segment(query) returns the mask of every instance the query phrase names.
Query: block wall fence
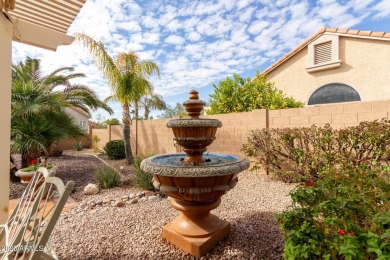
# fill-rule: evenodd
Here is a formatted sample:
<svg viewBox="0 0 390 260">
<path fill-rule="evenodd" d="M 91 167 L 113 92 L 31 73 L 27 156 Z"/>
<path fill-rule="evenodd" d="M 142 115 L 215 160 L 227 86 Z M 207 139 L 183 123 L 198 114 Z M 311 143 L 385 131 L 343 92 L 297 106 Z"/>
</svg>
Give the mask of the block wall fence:
<svg viewBox="0 0 390 260">
<path fill-rule="evenodd" d="M 390 100 L 384 101 L 356 102 L 337 104 L 321 105 L 309 107 L 275 110 L 255 110 L 251 112 L 211 115 L 204 116 L 204 118 L 213 118 L 218 119 L 222 122 L 223 126 L 217 130 L 216 140 L 209 146 L 208 151 L 213 152 L 219 152 L 243 155 L 240 150 L 244 142 L 245 144 L 247 134 L 252 130 L 267 128 L 302 127 L 309 127 L 313 125 L 322 126 L 328 123 L 334 128 L 338 129 L 359 124 L 360 122 L 367 121 L 379 120 L 383 118 L 390 119 Z M 138 121 L 138 138 L 137 147 L 138 153 L 145 153 L 151 151 L 157 154 L 166 153 L 173 153 L 180 152 L 180 147 L 176 147 L 174 143 L 172 131 L 165 126 L 170 119 L 161 119 L 159 120 L 144 120 Z M 122 126 L 118 125 L 114 126 L 110 126 L 106 129 L 92 129 L 92 135 L 96 135 L 100 138 L 99 147 L 102 148 L 110 140 L 122 139 Z M 136 145 L 135 137 L 136 133 L 135 128 L 135 121 L 131 126 L 131 143 L 134 154 Z"/>
</svg>

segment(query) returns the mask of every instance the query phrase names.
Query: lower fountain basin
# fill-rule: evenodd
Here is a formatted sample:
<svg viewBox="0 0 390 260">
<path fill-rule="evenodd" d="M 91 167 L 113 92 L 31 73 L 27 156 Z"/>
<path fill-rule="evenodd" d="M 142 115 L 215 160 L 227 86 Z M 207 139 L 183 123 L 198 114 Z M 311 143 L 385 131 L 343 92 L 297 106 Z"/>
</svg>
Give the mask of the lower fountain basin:
<svg viewBox="0 0 390 260">
<path fill-rule="evenodd" d="M 243 171 L 249 168 L 249 160 L 233 155 L 208 153 L 207 154 L 203 154 L 204 162 L 193 164 L 186 163 L 183 161 L 187 154 L 167 154 L 150 157 L 142 161 L 141 165 L 141 169 L 147 172 L 155 175 L 181 177 L 204 177 L 221 176 L 235 174 Z"/>
<path fill-rule="evenodd" d="M 185 154 L 168 154 L 166 155 L 159 155 L 148 158 L 142 161 L 141 165 L 141 169 L 149 173 L 153 174 L 153 184 L 155 188 L 166 193 L 170 197 L 181 200 L 191 202 L 199 202 L 197 203 L 216 201 L 229 190 L 235 187 L 238 180 L 237 174 L 249 168 L 249 164 L 248 160 L 233 155 L 219 154 L 203 154 L 204 161 L 195 165 L 190 165 L 184 162 Z"/>
</svg>

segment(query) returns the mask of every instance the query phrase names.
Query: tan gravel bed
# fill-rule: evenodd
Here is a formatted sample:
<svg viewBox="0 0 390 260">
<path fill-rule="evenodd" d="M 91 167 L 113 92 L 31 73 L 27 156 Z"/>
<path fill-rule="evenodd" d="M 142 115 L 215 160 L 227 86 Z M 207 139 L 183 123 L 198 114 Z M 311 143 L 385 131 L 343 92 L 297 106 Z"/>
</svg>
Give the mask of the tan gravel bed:
<svg viewBox="0 0 390 260">
<path fill-rule="evenodd" d="M 159 201 L 147 201 L 134 204 L 127 204 L 123 207 L 115 207 L 111 205 L 98 206 L 93 209 L 86 207 L 79 207 L 65 213 L 57 223 L 52 235 L 52 241 L 60 259 L 194 259 L 189 255 L 184 253 L 162 238 L 162 226 L 175 218 L 180 213 L 172 208 L 166 198 Z M 202 259 L 281 259 L 283 247 L 282 234 L 274 217 L 275 213 L 280 212 L 289 205 L 290 199 L 287 195 L 293 185 L 275 181 L 263 174 L 248 173 L 239 174 L 240 180 L 235 188 L 222 197 L 222 204 L 212 213 L 232 223 L 232 232 Z M 102 191 L 98 194 L 85 197 L 80 205 L 93 201 L 118 198 L 141 191 L 139 189 L 128 187 Z"/>
</svg>

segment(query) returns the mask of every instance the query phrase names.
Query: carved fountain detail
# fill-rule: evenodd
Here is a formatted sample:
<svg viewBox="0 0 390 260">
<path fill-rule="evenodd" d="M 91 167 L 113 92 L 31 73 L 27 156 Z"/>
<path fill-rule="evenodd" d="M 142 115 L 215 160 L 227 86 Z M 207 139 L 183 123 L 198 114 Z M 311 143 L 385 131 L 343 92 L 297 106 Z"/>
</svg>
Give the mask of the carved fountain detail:
<svg viewBox="0 0 390 260">
<path fill-rule="evenodd" d="M 198 91 L 192 90 L 189 99 L 183 103 L 190 118 L 174 119 L 168 122 L 167 127 L 172 128 L 174 135 L 174 140 L 183 147 L 184 154 L 170 154 L 153 156 L 142 161 L 141 168 L 145 171 L 153 174 L 153 183 L 155 187 L 172 198 L 171 205 L 183 213 L 163 227 L 163 236 L 169 241 L 185 251 L 199 257 L 205 254 L 231 231 L 230 223 L 210 213 L 211 210 L 219 206 L 221 202 L 221 196 L 236 185 L 238 173 L 249 168 L 249 162 L 244 158 L 232 155 L 205 153 L 208 147 L 215 139 L 217 128 L 222 127 L 222 123 L 216 119 L 199 118 L 206 102 L 199 100 Z"/>
</svg>

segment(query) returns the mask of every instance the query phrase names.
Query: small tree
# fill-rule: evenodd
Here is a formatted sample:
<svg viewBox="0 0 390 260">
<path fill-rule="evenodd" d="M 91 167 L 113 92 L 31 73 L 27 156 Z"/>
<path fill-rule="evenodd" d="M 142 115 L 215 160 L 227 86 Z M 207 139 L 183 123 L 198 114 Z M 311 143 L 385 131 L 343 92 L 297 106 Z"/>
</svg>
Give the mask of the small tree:
<svg viewBox="0 0 390 260">
<path fill-rule="evenodd" d="M 276 88 L 272 82 L 267 82 L 265 76 L 258 74 L 253 80 L 249 78 L 244 79 L 239 74 L 234 74 L 232 79 L 228 77 L 226 79 L 218 83 L 218 85 L 213 85 L 215 93 L 210 95 L 210 105 L 211 109 L 206 113 L 211 114 L 220 114 L 236 112 L 248 112 L 257 109 L 280 109 L 287 108 L 302 107 L 304 103 L 296 101 L 293 97 L 286 97 L 282 91 Z"/>
<path fill-rule="evenodd" d="M 176 103 L 175 107 L 172 107 L 168 105 L 162 114 L 157 117 L 160 118 L 168 118 L 179 117 L 183 117 L 187 116 L 185 109 L 182 104 L 178 103 Z"/>
<path fill-rule="evenodd" d="M 112 119 L 108 119 L 103 122 L 104 127 L 105 126 L 110 125 L 120 125 L 120 121 L 116 118 L 110 118 Z"/>
</svg>

